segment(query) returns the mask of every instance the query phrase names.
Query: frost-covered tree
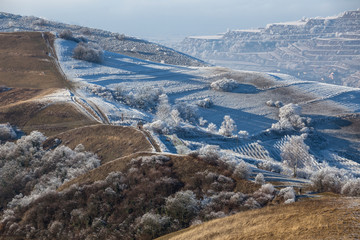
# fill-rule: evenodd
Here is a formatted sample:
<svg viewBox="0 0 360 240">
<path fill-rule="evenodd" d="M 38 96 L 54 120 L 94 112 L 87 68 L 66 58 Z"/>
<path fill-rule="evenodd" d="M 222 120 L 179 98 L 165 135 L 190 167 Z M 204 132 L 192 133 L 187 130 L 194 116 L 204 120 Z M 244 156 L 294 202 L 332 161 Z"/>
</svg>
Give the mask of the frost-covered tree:
<svg viewBox="0 0 360 240">
<path fill-rule="evenodd" d="M 304 135 L 300 135 L 302 136 L 292 136 L 284 145 L 281 149 L 281 157 L 284 164 L 289 167 L 293 169 L 293 177 L 296 177 L 297 173 L 297 169 L 300 168 L 304 167 L 309 164 L 312 158 L 312 157 L 309 152 L 309 148 L 304 142 Z"/>
<path fill-rule="evenodd" d="M 234 80 L 232 79 L 223 78 L 223 79 L 218 80 L 211 83 L 210 86 L 213 89 L 219 91 L 229 92 L 238 87 L 239 84 Z"/>
<path fill-rule="evenodd" d="M 77 44 L 73 51 L 73 56 L 75 59 L 84 60 L 90 62 L 98 63 L 102 63 L 104 59 L 104 55 L 103 51 L 98 45 L 81 42 Z"/>
<path fill-rule="evenodd" d="M 195 195 L 192 191 L 188 190 L 186 191 L 180 191 L 176 193 L 173 197 L 169 196 L 166 200 L 165 208 L 167 215 L 174 219 L 176 219 L 183 225 L 187 225 L 191 222 L 192 218 L 196 215 L 199 209 L 198 207 L 199 205 L 198 200 L 197 200 Z"/>
<path fill-rule="evenodd" d="M 217 131 L 217 126 L 213 123 L 209 123 L 207 129 L 208 131 L 212 133 L 216 133 Z"/>
<path fill-rule="evenodd" d="M 316 191 L 323 192 L 329 191 L 337 193 L 340 193 L 342 189 L 343 183 L 349 179 L 349 178 L 344 172 L 336 168 L 326 167 L 325 167 L 316 172 L 311 176 L 312 186 Z"/>
<path fill-rule="evenodd" d="M 233 132 L 236 131 L 236 125 L 234 121 L 229 115 L 225 115 L 224 117 L 224 121 L 223 121 L 221 126 L 219 130 L 219 134 L 220 134 L 224 136 L 229 137 L 233 136 Z"/>
<path fill-rule="evenodd" d="M 196 105 L 183 102 L 179 102 L 173 107 L 180 113 L 180 117 L 185 120 L 192 122 L 196 122 L 196 121 L 198 117 L 197 111 L 198 113 L 198 108 Z"/>
<path fill-rule="evenodd" d="M 262 173 L 258 173 L 255 178 L 255 183 L 262 185 L 265 183 L 264 175 Z"/>
<path fill-rule="evenodd" d="M 301 114 L 301 108 L 300 106 L 296 104 L 291 103 L 284 106 L 279 109 L 279 121 L 276 123 L 272 124 L 272 125 L 271 129 L 280 131 L 283 130 L 299 130 L 303 128 L 307 125 L 310 120 L 309 118 L 305 118 L 300 116 Z"/>
<path fill-rule="evenodd" d="M 12 126 L 8 123 L 6 124 L 0 124 L 0 141 L 5 141 L 13 139 L 15 139 L 17 136 L 16 132 Z"/>
<path fill-rule="evenodd" d="M 158 214 L 150 213 L 145 213 L 143 216 L 138 219 L 137 219 L 135 227 L 136 227 L 137 231 L 136 236 L 140 239 L 153 239 L 160 236 L 160 234 L 164 232 L 171 224 L 170 218 L 166 216 L 162 216 Z"/>
<path fill-rule="evenodd" d="M 241 161 L 236 167 L 233 174 L 234 174 L 235 177 L 242 179 L 249 179 L 250 176 L 252 172 L 248 164 L 243 161 Z"/>
<path fill-rule="evenodd" d="M 198 101 L 197 104 L 199 107 L 206 108 L 210 108 L 213 104 L 213 103 L 210 98 L 205 98 L 203 99 Z"/>
<path fill-rule="evenodd" d="M 200 117 L 199 120 L 199 125 L 202 126 L 206 125 L 208 121 L 206 120 L 202 117 Z"/>
<path fill-rule="evenodd" d="M 295 202 L 296 197 L 295 196 L 295 192 L 293 188 L 294 187 L 285 187 L 287 188 L 282 188 L 280 191 L 278 195 L 283 198 L 285 204 L 291 203 Z"/>
<path fill-rule="evenodd" d="M 360 178 L 356 178 L 358 179 L 351 179 L 344 184 L 341 189 L 341 193 L 346 195 L 359 197 L 360 195 Z"/>
</svg>

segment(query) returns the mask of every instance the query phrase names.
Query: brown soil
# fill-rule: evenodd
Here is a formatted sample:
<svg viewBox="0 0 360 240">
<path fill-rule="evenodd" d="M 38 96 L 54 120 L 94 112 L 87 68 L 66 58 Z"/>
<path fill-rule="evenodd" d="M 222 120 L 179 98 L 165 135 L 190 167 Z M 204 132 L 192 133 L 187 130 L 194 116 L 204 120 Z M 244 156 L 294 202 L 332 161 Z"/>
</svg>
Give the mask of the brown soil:
<svg viewBox="0 0 360 240">
<path fill-rule="evenodd" d="M 164 236 L 158 239 L 161 240 L 170 239 L 175 240 L 184 239 L 188 240 L 193 239 L 245 239 L 249 240 L 254 239 L 305 239 L 309 240 L 318 239 L 360 239 L 360 198 L 343 198 L 324 197 L 317 200 L 308 200 L 286 205 L 281 205 L 268 207 L 261 209 L 248 211 L 239 213 L 233 216 L 215 220 Z"/>
<path fill-rule="evenodd" d="M 96 125 L 92 126 L 88 126 L 70 130 L 54 136 L 50 138 L 45 142 L 45 146 L 51 146 L 51 144 L 54 140 L 56 138 L 61 140 L 63 144 L 73 149 L 79 144 L 83 144 L 86 150 L 96 153 L 100 158 L 103 164 L 112 160 L 138 152 L 147 151 L 151 151 L 152 149 L 151 145 L 146 138 L 143 133 L 135 128 L 109 125 Z"/>
</svg>

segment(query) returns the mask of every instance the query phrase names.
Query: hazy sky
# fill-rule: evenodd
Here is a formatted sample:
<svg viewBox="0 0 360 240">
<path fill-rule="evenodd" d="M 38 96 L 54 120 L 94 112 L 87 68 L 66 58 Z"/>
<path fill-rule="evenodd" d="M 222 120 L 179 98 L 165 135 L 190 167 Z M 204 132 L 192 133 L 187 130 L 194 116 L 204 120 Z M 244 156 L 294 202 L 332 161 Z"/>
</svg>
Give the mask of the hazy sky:
<svg viewBox="0 0 360 240">
<path fill-rule="evenodd" d="M 138 37 L 155 38 L 170 38 L 194 35 L 214 34 L 224 32 L 228 29 L 242 29 L 263 27 L 268 23 L 297 20 L 303 17 L 330 16 L 348 10 L 355 10 L 360 7 L 360 0 L 0 0 L 0 11 L 24 15 L 31 15 L 67 23 L 99 28 Z"/>
</svg>

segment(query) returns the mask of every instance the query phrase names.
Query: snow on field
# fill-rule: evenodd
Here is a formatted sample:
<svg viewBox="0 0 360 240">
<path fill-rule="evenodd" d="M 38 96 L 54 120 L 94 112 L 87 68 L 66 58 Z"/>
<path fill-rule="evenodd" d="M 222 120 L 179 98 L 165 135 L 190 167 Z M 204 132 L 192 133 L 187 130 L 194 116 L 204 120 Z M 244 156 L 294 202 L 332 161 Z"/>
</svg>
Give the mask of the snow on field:
<svg viewBox="0 0 360 240">
<path fill-rule="evenodd" d="M 72 58 L 72 51 L 77 43 L 60 39 L 56 39 L 56 50 L 58 54 L 61 67 L 65 74 L 73 81 L 83 85 L 93 84 L 114 90 L 119 87 L 126 92 L 136 91 L 139 87 L 148 87 L 160 89 L 169 96 L 170 103 L 174 104 L 180 102 L 184 102 L 193 104 L 202 99 L 209 98 L 213 101 L 214 106 L 208 109 L 199 108 L 199 115 L 204 117 L 205 120 L 212 122 L 219 126 L 223 120 L 224 115 L 230 115 L 235 121 L 239 128 L 254 133 L 267 129 L 276 121 L 274 113 L 272 118 L 265 116 L 275 110 L 270 109 L 262 102 L 257 101 L 258 97 L 255 95 L 260 91 L 252 85 L 241 85 L 232 92 L 224 92 L 211 90 L 209 85 L 214 80 L 208 76 L 213 76 L 213 68 L 192 68 L 161 64 L 133 58 L 118 54 L 105 51 L 104 60 L 103 65 L 77 60 Z M 140 114 L 138 110 L 132 109 L 117 102 L 102 99 L 95 96 L 91 96 L 91 101 L 99 105 L 103 112 L 108 115 L 111 122 L 118 122 L 122 114 L 125 114 L 125 118 L 135 120 L 151 121 L 152 114 L 144 112 Z M 82 91 L 76 92 L 85 98 L 90 98 L 90 94 Z"/>
<path fill-rule="evenodd" d="M 99 64 L 73 59 L 72 52 L 77 43 L 57 38 L 55 46 L 61 68 L 68 78 L 77 85 L 71 98 L 80 107 L 86 105 L 85 110 L 94 114 L 98 120 L 117 125 L 133 125 L 141 121 L 145 123 L 155 120 L 155 109 L 142 109 L 138 107 L 116 99 L 112 94 L 120 89 L 123 94 L 135 95 L 140 91 L 159 91 L 167 94 L 171 106 L 181 103 L 192 104 L 197 110 L 197 117 L 201 117 L 208 122 L 200 125 L 199 120 L 181 123 L 182 130 L 173 135 L 157 135 L 158 140 L 165 150 L 175 153 L 178 149 L 197 149 L 203 144 L 217 145 L 231 153 L 237 158 L 242 158 L 250 163 L 255 164 L 265 162 L 273 168 L 281 164 L 280 148 L 290 136 L 268 134 L 265 130 L 270 128 L 272 124 L 278 121 L 279 109 L 265 104 L 269 100 L 282 100 L 283 104 L 296 103 L 302 106 L 320 102 L 324 104 L 321 110 L 324 116 L 331 116 L 360 111 L 360 90 L 355 88 L 343 87 L 300 80 L 285 74 L 271 73 L 262 73 L 239 71 L 215 67 L 186 67 L 156 63 L 106 51 L 104 53 L 104 62 Z M 237 131 L 244 130 L 249 133 L 249 138 L 226 137 L 206 129 L 210 123 L 216 124 L 216 132 L 220 127 L 225 115 L 230 115 L 237 126 Z M 326 156 L 331 156 L 328 162 L 335 166 L 342 166 L 351 169 L 347 166 L 355 166 L 358 173 L 358 163 L 354 162 L 352 158 L 346 159 L 336 155 L 331 149 Z M 221 80 L 228 77 L 236 80 L 238 86 L 228 91 L 215 90 L 209 85 L 213 82 Z M 207 108 L 195 106 L 198 102 L 209 98 L 213 104 Z M 90 89 L 101 89 L 101 94 L 95 92 Z M 331 108 L 332 104 L 338 106 L 335 112 Z M 316 157 L 324 158 L 320 153 Z"/>
</svg>

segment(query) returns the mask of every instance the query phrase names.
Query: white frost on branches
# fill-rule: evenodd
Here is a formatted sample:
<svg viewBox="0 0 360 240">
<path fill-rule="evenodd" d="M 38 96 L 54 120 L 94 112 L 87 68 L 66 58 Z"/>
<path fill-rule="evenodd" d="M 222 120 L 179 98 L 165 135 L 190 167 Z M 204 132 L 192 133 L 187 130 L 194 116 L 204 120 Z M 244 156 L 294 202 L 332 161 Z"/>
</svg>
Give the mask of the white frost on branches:
<svg viewBox="0 0 360 240">
<path fill-rule="evenodd" d="M 219 130 L 219 134 L 223 135 L 224 136 L 229 137 L 233 136 L 233 132 L 235 132 L 237 127 L 234 121 L 229 115 L 225 115 L 224 117 L 224 121 L 223 121 L 221 126 Z"/>
</svg>

